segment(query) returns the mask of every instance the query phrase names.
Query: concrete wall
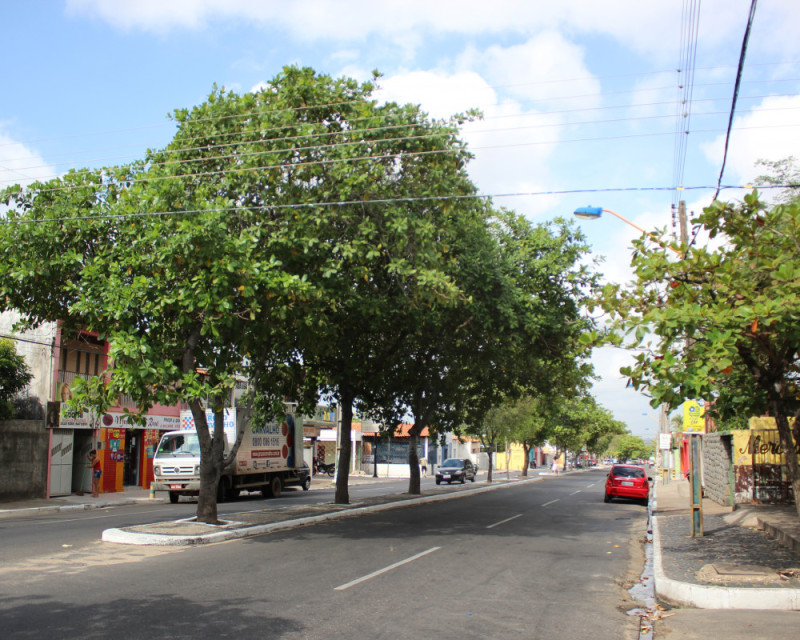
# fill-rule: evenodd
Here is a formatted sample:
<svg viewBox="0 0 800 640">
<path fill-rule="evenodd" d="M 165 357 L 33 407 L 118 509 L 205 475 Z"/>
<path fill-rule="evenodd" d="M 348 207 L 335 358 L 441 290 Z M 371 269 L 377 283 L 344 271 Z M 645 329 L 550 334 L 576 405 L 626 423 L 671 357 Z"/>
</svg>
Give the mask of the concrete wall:
<svg viewBox="0 0 800 640">
<path fill-rule="evenodd" d="M 52 378 L 54 367 L 53 357 L 54 353 L 52 346 L 57 330 L 56 323 L 48 322 L 35 329 L 22 332 L 13 332 L 13 325 L 21 320 L 21 316 L 16 310 L 0 312 L 0 335 L 9 336 L 14 335 L 19 340 L 14 340 L 17 353 L 24 358 L 33 376 L 26 393 L 40 400 L 43 408 L 51 397 Z"/>
<path fill-rule="evenodd" d="M 0 420 L 0 501 L 7 501 L 30 498 L 42 498 L 46 496 L 47 461 L 49 433 L 42 421 Z"/>
<path fill-rule="evenodd" d="M 703 436 L 702 448 L 703 456 L 703 488 L 705 496 L 717 503 L 724 506 L 733 506 L 732 475 L 733 464 L 732 457 L 732 438 L 730 434 L 722 433 L 709 433 Z"/>
</svg>

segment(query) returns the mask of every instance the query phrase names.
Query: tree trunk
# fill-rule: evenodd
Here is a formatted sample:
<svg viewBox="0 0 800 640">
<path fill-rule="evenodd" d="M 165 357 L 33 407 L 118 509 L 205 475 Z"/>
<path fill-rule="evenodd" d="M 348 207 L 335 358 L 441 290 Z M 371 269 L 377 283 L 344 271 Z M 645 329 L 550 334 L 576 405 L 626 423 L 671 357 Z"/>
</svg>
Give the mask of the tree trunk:
<svg viewBox="0 0 800 640">
<path fill-rule="evenodd" d="M 523 442 L 522 444 L 523 448 L 523 466 L 521 474 L 522 477 L 526 477 L 528 475 L 530 448 L 527 444 Z"/>
<path fill-rule="evenodd" d="M 194 420 L 195 427 L 200 444 L 200 485 L 196 515 L 197 521 L 209 524 L 218 524 L 217 502 L 216 497 L 220 470 L 214 461 L 214 443 L 209 431 L 205 409 L 199 400 L 193 400 L 189 404 Z M 215 433 L 217 418 L 215 415 Z M 220 416 L 221 420 L 225 416 Z"/>
<path fill-rule="evenodd" d="M 492 452 L 493 445 L 490 442 L 488 448 L 487 446 L 488 454 L 487 481 L 488 483 L 492 483 L 493 467 L 493 461 L 494 463 Z"/>
<path fill-rule="evenodd" d="M 349 391 L 340 391 L 341 421 L 339 437 L 340 445 L 339 458 L 337 462 L 337 470 L 335 500 L 335 504 L 349 504 L 349 490 L 348 485 L 352 446 L 351 440 L 354 394 Z"/>
<path fill-rule="evenodd" d="M 410 473 L 408 493 L 412 495 L 421 495 L 421 485 L 419 459 L 417 449 L 418 448 L 419 436 L 423 427 L 422 423 L 415 418 L 415 422 L 409 433 L 409 447 L 408 460 Z"/>
<path fill-rule="evenodd" d="M 786 461 L 789 479 L 792 487 L 797 515 L 800 517 L 800 465 L 798 465 L 798 446 L 793 436 L 792 428 L 789 424 L 783 401 L 778 395 L 776 391 L 770 391 L 769 396 L 770 408 L 775 420 Z"/>
</svg>

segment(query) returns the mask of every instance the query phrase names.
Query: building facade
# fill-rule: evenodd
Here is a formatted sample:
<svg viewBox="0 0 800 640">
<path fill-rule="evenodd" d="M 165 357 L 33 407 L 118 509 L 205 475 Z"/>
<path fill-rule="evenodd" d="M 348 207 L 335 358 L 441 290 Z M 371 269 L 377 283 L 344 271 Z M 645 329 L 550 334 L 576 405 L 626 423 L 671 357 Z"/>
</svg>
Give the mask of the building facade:
<svg viewBox="0 0 800 640">
<path fill-rule="evenodd" d="M 161 433 L 180 426 L 180 407 L 155 406 L 146 413 L 144 425 L 135 424 L 125 416 L 125 410 L 137 412 L 137 407 L 130 397 L 120 396 L 117 404 L 102 414 L 91 412 L 75 413 L 67 406 L 76 379 L 102 375 L 108 365 L 108 344 L 89 331 L 67 336 L 59 323 L 46 323 L 31 331 L 15 332 L 13 328 L 20 318 L 19 313 L 8 311 L 0 314 L 0 335 L 10 337 L 15 341 L 17 352 L 25 358 L 33 376 L 27 390 L 28 401 L 25 405 L 32 415 L 39 415 L 47 437 L 47 452 L 41 458 L 45 465 L 45 494 L 31 497 L 50 497 L 91 491 L 91 479 L 87 461 L 89 450 L 96 449 L 100 458 L 102 471 L 101 492 L 118 492 L 127 487 L 148 487 L 153 478 L 152 459 Z"/>
</svg>

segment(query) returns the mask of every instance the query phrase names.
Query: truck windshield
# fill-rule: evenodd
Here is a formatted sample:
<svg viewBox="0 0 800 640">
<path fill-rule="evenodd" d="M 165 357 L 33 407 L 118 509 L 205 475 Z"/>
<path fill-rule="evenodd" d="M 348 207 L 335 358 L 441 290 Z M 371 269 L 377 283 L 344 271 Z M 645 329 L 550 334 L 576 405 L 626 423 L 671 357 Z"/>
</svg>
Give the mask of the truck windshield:
<svg viewBox="0 0 800 640">
<path fill-rule="evenodd" d="M 173 456 L 177 455 L 200 456 L 200 449 L 199 440 L 196 434 L 191 433 L 185 434 L 177 434 L 164 436 L 161 440 L 158 449 L 156 453 L 156 457 L 163 456 Z"/>
</svg>

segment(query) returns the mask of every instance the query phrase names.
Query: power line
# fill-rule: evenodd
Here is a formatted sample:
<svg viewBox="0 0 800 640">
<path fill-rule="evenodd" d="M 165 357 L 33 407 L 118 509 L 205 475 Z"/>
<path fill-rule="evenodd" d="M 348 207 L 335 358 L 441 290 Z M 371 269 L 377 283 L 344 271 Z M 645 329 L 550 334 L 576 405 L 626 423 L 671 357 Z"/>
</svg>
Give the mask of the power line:
<svg viewBox="0 0 800 640">
<path fill-rule="evenodd" d="M 683 81 L 678 85 L 679 93 L 676 116 L 675 137 L 675 149 L 673 161 L 673 182 L 676 190 L 673 196 L 673 207 L 680 198 L 679 190 L 683 183 L 688 146 L 696 61 L 700 5 L 699 0 L 684 0 L 682 19 L 683 39 L 678 72 L 682 75 Z"/>
<path fill-rule="evenodd" d="M 113 220 L 148 217 L 179 216 L 203 213 L 215 213 L 230 212 L 310 208 L 317 207 L 335 207 L 374 204 L 391 204 L 403 202 L 436 202 L 474 200 L 483 199 L 488 200 L 501 198 L 608 193 L 639 192 L 664 192 L 674 189 L 670 186 L 657 187 L 619 187 L 593 188 L 486 194 L 425 196 L 316 202 L 275 204 L 252 206 L 215 207 L 186 210 L 147 211 L 119 214 L 105 214 L 89 216 L 56 217 L 50 218 L 25 218 L 5 219 L 0 224 L 23 224 L 97 220 Z M 794 184 L 764 185 L 760 189 L 780 189 L 800 187 Z M 714 186 L 698 185 L 696 186 L 685 186 L 683 190 L 713 190 Z M 724 185 L 721 189 L 747 189 L 750 185 Z"/>
<path fill-rule="evenodd" d="M 657 115 L 611 118 L 592 120 L 573 120 L 556 123 L 546 123 L 512 127 L 486 129 L 476 128 L 481 123 L 512 117 L 518 119 L 545 116 L 555 112 L 532 114 L 519 114 L 515 116 L 504 116 L 488 117 L 480 121 L 475 121 L 469 130 L 461 133 L 481 135 L 521 132 L 539 129 L 557 129 L 567 127 L 600 125 L 605 124 L 629 124 L 633 122 L 658 120 L 673 117 L 669 115 Z M 161 154 L 174 154 L 195 151 L 227 148 L 240 145 L 272 142 L 276 138 L 258 138 L 244 139 L 237 141 L 191 147 L 174 147 L 160 151 Z M 282 142 L 312 137 L 320 138 L 358 133 L 387 131 L 418 126 L 414 124 L 404 124 L 343 131 L 312 133 L 280 138 Z M 75 164 L 77 160 L 71 160 L 37 165 L 28 165 L 12 171 L 41 169 L 55 166 Z M 81 162 L 90 163 L 137 159 L 139 154 L 131 155 L 88 159 Z M 427 136 L 406 136 L 369 140 L 362 143 L 373 142 L 423 139 Z M 799 110 L 800 107 L 767 107 L 760 110 L 764 112 L 775 111 Z M 705 118 L 729 114 L 725 111 L 706 111 L 699 115 Z M 214 139 L 223 139 L 239 134 L 232 132 L 228 134 L 214 135 Z M 318 145 L 311 147 L 296 147 L 292 150 L 309 149 L 321 149 L 324 145 Z M 204 160 L 222 158 L 226 156 L 206 156 Z M 15 180 L 9 179 L 0 182 L 8 184 L 16 184 Z M 682 178 L 674 182 L 677 187 L 682 182 Z M 431 137 L 441 136 L 441 133 L 432 133 Z M 356 144 L 362 141 L 352 141 L 347 144 Z M 31 176 L 23 176 L 27 179 L 34 180 Z M 93 170 L 81 170 L 89 174 Z M 166 163 L 151 163 L 152 166 Z M 58 174 L 51 174 L 51 178 L 55 178 Z"/>
<path fill-rule="evenodd" d="M 398 161 L 436 155 L 459 154 L 470 154 L 474 151 L 481 151 L 493 149 L 506 149 L 542 145 L 596 142 L 602 141 L 660 137 L 670 135 L 667 131 L 662 133 L 645 133 L 565 139 L 540 140 L 513 144 L 450 148 L 417 152 L 376 154 L 341 158 L 332 158 L 284 163 L 280 163 L 168 175 L 144 177 L 144 174 L 128 176 L 124 181 L 131 184 L 135 183 L 140 184 L 173 180 L 238 174 L 254 171 L 284 170 L 345 163 L 380 161 Z M 104 178 L 103 169 L 72 173 L 71 176 L 95 176 L 100 182 L 88 184 L 72 184 L 42 189 L 25 188 L 31 192 L 41 194 L 89 188 L 98 190 L 107 188 L 113 184 Z M 191 162 L 209 162 L 223 159 L 293 152 L 292 147 L 284 150 L 272 150 L 227 156 L 213 156 L 181 161 L 174 164 L 183 164 Z M 737 130 L 751 130 L 800 126 L 799 122 L 797 125 L 765 125 L 746 127 L 738 127 Z M 695 133 L 718 133 L 722 131 L 718 129 L 696 129 Z"/>
<path fill-rule="evenodd" d="M 540 112 L 536 114 L 530 114 L 530 117 L 536 117 L 562 113 L 593 111 L 604 111 L 616 109 L 627 109 L 639 107 L 660 106 L 670 102 L 657 102 L 653 103 L 642 103 L 634 105 L 613 105 L 598 107 L 574 109 L 548 112 Z M 594 140 L 619 139 L 615 136 L 609 137 L 583 138 L 571 140 L 556 140 L 542 141 L 529 144 L 550 144 L 575 141 L 582 142 Z M 791 94 L 771 94 L 754 96 L 740 97 L 740 100 L 747 99 L 752 100 L 765 98 L 787 96 Z M 511 118 L 519 119 L 527 116 L 515 114 L 491 117 L 492 120 Z M 539 128 L 552 126 L 557 128 L 574 124 L 584 124 L 566 122 L 553 125 L 535 125 Z M 98 169 L 89 169 L 73 172 L 78 175 L 84 173 L 88 175 L 96 173 Z M 181 152 L 180 146 L 161 152 Z M 693 102 L 713 102 L 718 98 L 709 98 Z M 9 179 L 1 182 L 11 185 L 18 183 Z M 629 137 L 656 135 L 661 134 L 634 134 Z M 474 133 L 485 133 L 492 132 L 491 130 L 475 130 Z M 321 136 L 340 132 L 323 132 L 315 135 Z M 716 130 L 697 130 L 696 132 L 715 132 Z M 502 148 L 501 144 L 490 148 Z M 586 124 L 596 124 L 593 120 Z M 518 128 L 508 128 L 509 132 Z M 210 145 L 209 148 L 214 148 L 218 145 Z M 43 177 L 39 180 L 47 180 L 48 178 Z M 214 159 L 211 155 L 207 160 Z M 373 129 L 380 130 L 381 126 Z M 396 140 L 400 138 L 389 138 Z M 58 176 L 52 176 L 51 179 Z"/>
<path fill-rule="evenodd" d="M 102 136 L 118 133 L 128 133 L 171 126 L 174 122 L 164 121 L 156 123 L 134 127 L 126 127 L 38 138 L 33 138 L 26 140 L 9 142 L 0 144 L 0 148 L 17 144 L 30 145 L 45 142 Z M 673 72 L 673 68 L 652 71 L 632 73 L 612 74 L 597 76 L 589 76 L 543 80 L 526 83 L 513 83 L 502 85 L 490 85 L 490 89 L 502 89 L 512 87 L 528 86 L 533 87 L 541 85 L 572 83 L 585 80 L 593 80 L 600 81 L 612 79 L 637 77 L 662 74 Z M 749 63 L 747 68 L 756 67 L 775 67 L 799 64 L 800 60 L 789 60 L 784 61 L 757 63 Z M 718 65 L 720 66 L 700 67 L 696 69 L 699 71 L 717 71 L 735 67 L 728 65 Z M 321 107 L 326 105 L 317 105 Z"/>
<path fill-rule="evenodd" d="M 718 183 L 717 190 L 714 197 L 715 201 L 719 193 L 720 187 L 725 169 L 731 132 L 735 113 L 742 74 L 750 34 L 756 9 L 757 0 L 752 0 L 746 28 L 742 44 L 733 95 L 730 113 L 729 117 L 721 167 Z"/>
</svg>

